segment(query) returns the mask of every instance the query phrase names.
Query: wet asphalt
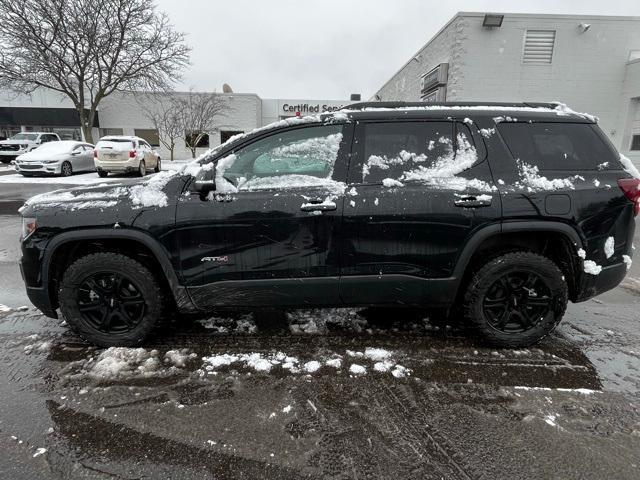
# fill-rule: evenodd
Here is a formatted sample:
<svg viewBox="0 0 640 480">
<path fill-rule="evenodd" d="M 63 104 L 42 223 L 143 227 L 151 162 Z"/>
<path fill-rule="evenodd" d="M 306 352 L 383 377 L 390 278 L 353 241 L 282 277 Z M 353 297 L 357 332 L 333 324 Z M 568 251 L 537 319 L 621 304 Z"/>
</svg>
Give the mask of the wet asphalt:
<svg viewBox="0 0 640 480">
<path fill-rule="evenodd" d="M 90 347 L 66 328 L 64 321 L 45 318 L 28 305 L 17 270 L 19 218 L 5 206 L 17 200 L 5 191 L 0 208 L 0 303 L 14 308 L 0 316 L 0 479 L 64 478 L 289 479 L 565 479 L 640 478 L 640 261 L 636 262 L 622 286 L 591 301 L 570 306 L 557 332 L 532 349 L 504 350 L 483 347 L 454 319 L 442 321 L 423 311 L 335 309 L 285 313 L 269 311 L 221 312 L 206 320 L 174 318 L 161 327 L 140 354 L 158 361 L 145 374 L 144 363 L 134 363 L 131 371 L 112 376 L 96 375 L 96 367 L 105 351 Z M 319 360 L 318 369 L 286 368 L 275 361 L 268 371 L 234 360 L 212 368 L 207 358 L 276 357 L 280 351 L 300 365 Z M 375 360 L 366 357 L 367 348 L 385 349 L 391 364 L 403 366 L 404 376 L 376 370 Z M 178 349 L 185 353 L 185 364 L 170 363 L 164 353 Z M 365 368 L 366 374 L 350 371 L 353 364 Z M 325 363 L 340 358 L 340 366 Z"/>
</svg>

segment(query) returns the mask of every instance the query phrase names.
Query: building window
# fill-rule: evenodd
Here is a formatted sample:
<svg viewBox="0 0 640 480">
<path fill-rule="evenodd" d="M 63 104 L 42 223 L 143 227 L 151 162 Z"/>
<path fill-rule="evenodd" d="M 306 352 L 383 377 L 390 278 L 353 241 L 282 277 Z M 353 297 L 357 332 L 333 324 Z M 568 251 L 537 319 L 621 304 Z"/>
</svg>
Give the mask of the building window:
<svg viewBox="0 0 640 480">
<path fill-rule="evenodd" d="M 191 132 L 186 135 L 185 142 L 188 147 L 193 145 L 197 141 L 196 148 L 209 148 L 209 134 L 207 133 L 202 134 L 195 132 Z"/>
<path fill-rule="evenodd" d="M 221 131 L 220 134 L 221 140 L 221 144 L 226 142 L 227 141 L 232 137 L 236 135 L 242 134 L 245 132 L 241 131 Z"/>
<path fill-rule="evenodd" d="M 551 64 L 552 62 L 556 32 L 555 30 L 527 30 L 525 33 L 522 62 L 526 64 Z"/>
<path fill-rule="evenodd" d="M 635 151 L 640 151 L 640 134 L 636 134 L 632 136 L 632 138 L 630 150 Z"/>
<path fill-rule="evenodd" d="M 99 131 L 99 137 L 110 136 L 123 135 L 123 129 L 121 128 L 100 128 Z"/>
<path fill-rule="evenodd" d="M 137 136 L 147 141 L 151 146 L 156 147 L 160 147 L 159 135 L 157 130 L 153 129 L 134 129 L 135 136 Z"/>
</svg>

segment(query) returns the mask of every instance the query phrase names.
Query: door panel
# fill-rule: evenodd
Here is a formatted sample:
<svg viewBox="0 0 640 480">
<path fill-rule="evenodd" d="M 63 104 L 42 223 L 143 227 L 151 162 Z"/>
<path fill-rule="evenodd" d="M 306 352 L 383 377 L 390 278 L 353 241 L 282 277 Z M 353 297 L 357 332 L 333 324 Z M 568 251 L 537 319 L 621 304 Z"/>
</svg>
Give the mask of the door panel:
<svg viewBox="0 0 640 480">
<path fill-rule="evenodd" d="M 343 244 L 341 248 L 341 298 L 345 303 L 354 305 L 374 303 L 405 304 L 421 304 L 430 294 L 430 281 L 452 276 L 458 256 L 475 229 L 500 217 L 500 198 L 493 186 L 482 139 L 475 135 L 464 125 L 457 125 L 453 122 L 397 122 L 393 123 L 362 123 L 356 127 L 354 154 L 350 166 L 348 192 L 352 194 L 345 202 L 343 216 Z M 467 170 L 458 166 L 474 163 L 469 155 L 474 155 L 479 159 Z M 368 289 L 361 288 L 362 276 L 367 276 Z"/>
<path fill-rule="evenodd" d="M 334 305 L 339 301 L 337 237 L 340 224 L 349 147 L 351 139 L 349 126 L 331 125 L 328 131 L 339 132 L 340 138 L 332 153 L 303 139 L 297 142 L 289 139 L 290 135 L 317 135 L 311 126 L 300 129 L 310 133 L 288 134 L 289 130 L 269 135 L 234 152 L 234 162 L 223 171 L 214 169 L 219 192 L 237 189 L 234 193 L 211 193 L 205 199 L 195 192 L 181 197 L 177 212 L 177 221 L 181 271 L 194 303 L 202 309 L 217 306 L 296 305 L 304 302 L 310 306 Z M 317 151 L 322 156 L 331 154 L 335 163 L 326 170 L 317 160 Z M 312 145 L 311 154 L 299 152 L 301 145 Z M 267 152 L 276 152 L 279 158 L 268 157 Z"/>
</svg>

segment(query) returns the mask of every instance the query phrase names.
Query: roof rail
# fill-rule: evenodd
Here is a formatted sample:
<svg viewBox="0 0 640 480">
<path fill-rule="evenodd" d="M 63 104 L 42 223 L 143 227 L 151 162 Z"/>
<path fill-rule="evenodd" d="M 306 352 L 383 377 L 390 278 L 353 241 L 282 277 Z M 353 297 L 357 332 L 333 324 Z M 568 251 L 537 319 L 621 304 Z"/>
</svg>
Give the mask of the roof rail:
<svg viewBox="0 0 640 480">
<path fill-rule="evenodd" d="M 542 108 L 554 108 L 558 105 L 557 103 L 541 102 L 440 102 L 436 103 L 418 102 L 385 102 L 378 101 L 374 102 L 359 102 L 344 106 L 339 110 L 361 110 L 369 108 L 379 108 L 398 109 L 420 107 L 480 107 L 484 106 L 501 107 L 519 107 Z"/>
</svg>

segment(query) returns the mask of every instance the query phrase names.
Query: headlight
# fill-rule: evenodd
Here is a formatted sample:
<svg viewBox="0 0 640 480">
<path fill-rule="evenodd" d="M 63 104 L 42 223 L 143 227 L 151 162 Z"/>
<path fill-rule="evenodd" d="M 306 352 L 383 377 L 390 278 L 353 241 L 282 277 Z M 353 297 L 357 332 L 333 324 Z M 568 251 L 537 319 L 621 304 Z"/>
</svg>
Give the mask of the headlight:
<svg viewBox="0 0 640 480">
<path fill-rule="evenodd" d="M 37 227 L 37 223 L 35 218 L 23 217 L 22 220 L 22 224 L 21 241 L 25 240 L 27 237 L 35 231 Z"/>
<path fill-rule="evenodd" d="M 52 164 L 57 163 L 60 161 L 58 160 L 45 160 L 47 161 L 43 161 L 42 163 L 47 164 Z"/>
</svg>

